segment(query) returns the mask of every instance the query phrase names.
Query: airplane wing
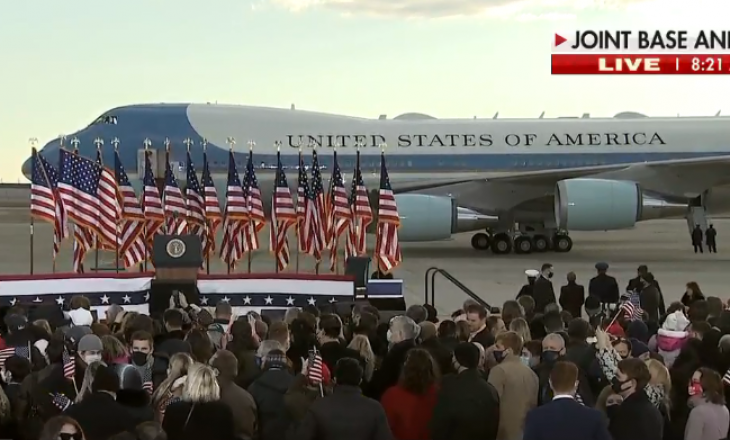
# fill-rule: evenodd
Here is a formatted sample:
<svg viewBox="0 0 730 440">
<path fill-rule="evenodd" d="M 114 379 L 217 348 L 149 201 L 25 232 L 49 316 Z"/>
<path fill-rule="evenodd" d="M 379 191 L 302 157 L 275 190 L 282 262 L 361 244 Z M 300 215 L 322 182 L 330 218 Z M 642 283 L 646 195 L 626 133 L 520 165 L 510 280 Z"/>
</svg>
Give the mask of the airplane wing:
<svg viewBox="0 0 730 440">
<path fill-rule="evenodd" d="M 496 177 L 485 174 L 483 178 L 478 176 L 467 179 L 458 179 L 436 182 L 407 184 L 396 189 L 396 193 L 414 192 L 440 188 L 446 192 L 449 186 L 463 185 L 469 182 L 484 182 L 539 186 L 553 186 L 561 180 L 606 174 L 606 178 L 610 178 L 611 174 L 619 171 L 623 172 L 634 171 L 638 173 L 649 171 L 655 174 L 658 172 L 669 173 L 675 178 L 683 175 L 690 176 L 720 168 L 725 172 L 730 171 L 730 155 L 719 155 L 717 156 L 626 164 L 595 166 L 575 168 L 520 172 Z"/>
</svg>

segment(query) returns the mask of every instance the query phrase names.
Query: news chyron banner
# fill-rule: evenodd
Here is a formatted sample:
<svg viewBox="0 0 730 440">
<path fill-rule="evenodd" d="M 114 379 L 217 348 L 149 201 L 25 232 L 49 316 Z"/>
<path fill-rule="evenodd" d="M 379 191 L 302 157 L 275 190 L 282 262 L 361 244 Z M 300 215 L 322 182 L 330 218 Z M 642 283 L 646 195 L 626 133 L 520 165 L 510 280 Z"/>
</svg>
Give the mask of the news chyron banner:
<svg viewBox="0 0 730 440">
<path fill-rule="evenodd" d="M 678 30 L 577 30 L 572 32 L 555 33 L 552 42 L 551 67 L 553 75 L 629 75 L 633 74 L 646 75 L 717 75 L 730 74 L 730 31 L 718 30 L 700 30 L 694 31 Z"/>
</svg>

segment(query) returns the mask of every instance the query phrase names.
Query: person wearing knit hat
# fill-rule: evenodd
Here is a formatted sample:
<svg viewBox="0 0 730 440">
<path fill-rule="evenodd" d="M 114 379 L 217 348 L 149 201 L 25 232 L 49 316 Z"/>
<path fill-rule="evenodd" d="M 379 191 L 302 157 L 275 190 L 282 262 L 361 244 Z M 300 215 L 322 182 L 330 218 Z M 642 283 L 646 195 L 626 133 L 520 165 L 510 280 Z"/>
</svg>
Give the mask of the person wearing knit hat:
<svg viewBox="0 0 730 440">
<path fill-rule="evenodd" d="M 78 343 L 77 350 L 82 361 L 87 365 L 91 364 L 93 362 L 101 361 L 102 357 L 101 353 L 103 348 L 102 343 L 99 337 L 93 334 L 87 334 L 80 339 Z"/>
</svg>

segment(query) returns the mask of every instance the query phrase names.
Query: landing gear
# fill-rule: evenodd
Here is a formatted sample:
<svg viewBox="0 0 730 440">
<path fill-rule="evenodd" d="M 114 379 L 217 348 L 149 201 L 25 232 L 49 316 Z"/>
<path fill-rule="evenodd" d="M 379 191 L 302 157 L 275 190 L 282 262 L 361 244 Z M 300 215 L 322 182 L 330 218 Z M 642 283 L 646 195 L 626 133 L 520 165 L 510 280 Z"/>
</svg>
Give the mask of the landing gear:
<svg viewBox="0 0 730 440">
<path fill-rule="evenodd" d="M 534 248 L 534 244 L 533 240 L 528 236 L 520 236 L 514 239 L 514 249 L 515 253 L 520 254 L 528 254 L 532 252 Z"/>
<path fill-rule="evenodd" d="M 572 239 L 568 235 L 563 233 L 560 233 L 555 235 L 553 242 L 553 247 L 556 252 L 564 253 L 568 252 L 572 249 L 573 245 Z"/>
<path fill-rule="evenodd" d="M 486 250 L 490 248 L 491 241 L 489 235 L 485 233 L 477 233 L 472 237 L 471 242 L 472 247 L 476 250 Z"/>
<path fill-rule="evenodd" d="M 513 241 L 509 234 L 503 233 L 499 233 L 494 235 L 491 245 L 491 249 L 494 254 L 507 254 L 511 252 L 513 248 Z"/>
<path fill-rule="evenodd" d="M 532 239 L 532 252 L 542 253 L 547 252 L 550 248 L 550 241 L 547 236 L 543 235 L 535 235 Z"/>
</svg>

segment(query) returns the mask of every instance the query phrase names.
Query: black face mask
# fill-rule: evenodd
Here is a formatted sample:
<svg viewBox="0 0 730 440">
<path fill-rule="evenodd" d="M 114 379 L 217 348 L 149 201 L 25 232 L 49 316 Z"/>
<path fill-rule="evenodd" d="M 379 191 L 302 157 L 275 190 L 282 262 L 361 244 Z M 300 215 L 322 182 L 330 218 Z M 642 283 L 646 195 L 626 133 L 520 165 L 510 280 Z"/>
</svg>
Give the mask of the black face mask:
<svg viewBox="0 0 730 440">
<path fill-rule="evenodd" d="M 79 433 L 78 432 L 73 434 L 65 433 L 59 433 L 59 436 L 58 434 L 60 440 L 82 440 L 83 436 Z"/>
<path fill-rule="evenodd" d="M 560 357 L 560 353 L 556 351 L 548 350 L 547 351 L 543 351 L 541 354 L 541 360 L 543 363 L 547 363 L 547 364 L 556 362 L 559 357 Z"/>
<path fill-rule="evenodd" d="M 147 362 L 148 355 L 146 353 L 139 351 L 134 351 L 131 355 L 131 361 L 134 365 L 139 366 L 145 365 Z"/>
<path fill-rule="evenodd" d="M 611 387 L 614 393 L 619 394 L 623 392 L 624 390 L 624 385 L 630 382 L 631 379 L 624 381 L 620 381 L 615 375 L 611 382 Z"/>
</svg>

